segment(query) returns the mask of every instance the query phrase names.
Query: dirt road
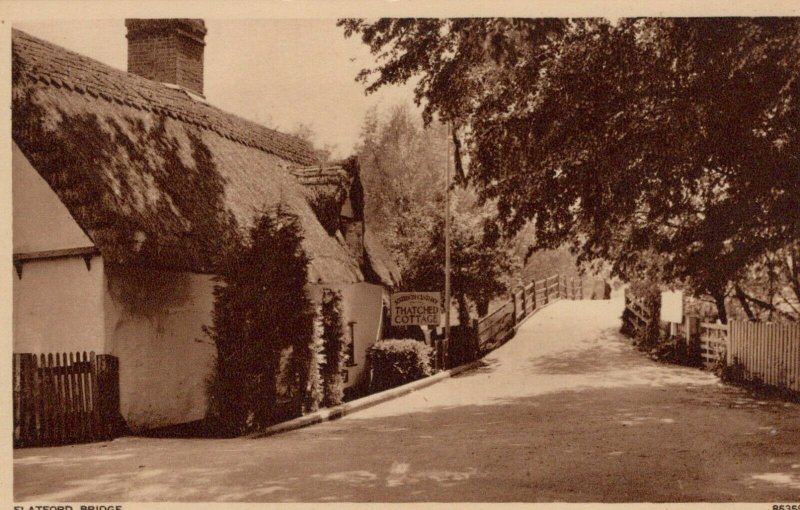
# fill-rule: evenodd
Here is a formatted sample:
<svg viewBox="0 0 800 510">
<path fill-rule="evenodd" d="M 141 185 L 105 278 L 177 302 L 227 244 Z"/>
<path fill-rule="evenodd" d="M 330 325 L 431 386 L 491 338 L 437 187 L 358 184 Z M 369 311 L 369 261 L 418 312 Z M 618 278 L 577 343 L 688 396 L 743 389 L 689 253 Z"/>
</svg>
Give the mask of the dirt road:
<svg viewBox="0 0 800 510">
<path fill-rule="evenodd" d="M 620 301 L 559 302 L 545 309 L 524 324 L 515 338 L 486 358 L 482 368 L 340 420 L 268 438 L 223 440 L 124 438 L 107 443 L 14 451 L 15 496 L 16 500 L 59 501 L 596 501 L 606 502 L 729 501 L 800 502 L 800 405 L 754 400 L 742 391 L 720 385 L 714 376 L 697 370 L 658 364 L 633 351 L 618 333 Z"/>
</svg>

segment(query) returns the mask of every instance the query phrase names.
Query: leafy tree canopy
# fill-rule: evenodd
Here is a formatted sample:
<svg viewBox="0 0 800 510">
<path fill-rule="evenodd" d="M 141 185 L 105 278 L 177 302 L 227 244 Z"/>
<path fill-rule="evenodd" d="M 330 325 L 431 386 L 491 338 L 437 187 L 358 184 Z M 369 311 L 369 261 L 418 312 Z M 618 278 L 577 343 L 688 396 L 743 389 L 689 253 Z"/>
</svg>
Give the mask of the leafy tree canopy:
<svg viewBox="0 0 800 510">
<path fill-rule="evenodd" d="M 384 117 L 374 110 L 367 114 L 358 153 L 365 192 L 365 218 L 384 243 L 400 266 L 404 289 L 442 291 L 444 284 L 444 173 L 448 139 L 446 127 L 436 122 L 424 129 L 406 105 L 392 107 Z M 471 190 L 457 189 L 451 191 L 452 249 L 452 294 L 459 307 L 462 322 L 469 318 L 470 303 L 484 314 L 490 301 L 507 290 L 508 279 L 516 264 L 510 243 L 484 235 L 483 226 L 485 219 L 491 217 L 493 209 L 490 204 L 478 205 Z"/>
<path fill-rule="evenodd" d="M 421 19 L 339 20 L 346 36 L 359 35 L 376 57 L 376 66 L 359 74 L 369 91 L 420 76 L 414 93 L 428 123 L 436 116 L 455 125 L 470 169 L 462 181 L 474 185 L 482 201 L 496 201 L 495 223 L 502 234 L 512 235 L 533 221 L 536 248 L 553 248 L 570 241 L 583 260 L 602 258 L 611 261 L 616 274 L 632 276 L 653 252 L 663 261 L 664 281 L 684 283 L 693 290 L 724 300 L 726 289 L 758 261 L 800 237 L 799 109 L 800 19 L 697 18 L 693 19 L 648 18 L 611 21 L 600 19 Z"/>
</svg>

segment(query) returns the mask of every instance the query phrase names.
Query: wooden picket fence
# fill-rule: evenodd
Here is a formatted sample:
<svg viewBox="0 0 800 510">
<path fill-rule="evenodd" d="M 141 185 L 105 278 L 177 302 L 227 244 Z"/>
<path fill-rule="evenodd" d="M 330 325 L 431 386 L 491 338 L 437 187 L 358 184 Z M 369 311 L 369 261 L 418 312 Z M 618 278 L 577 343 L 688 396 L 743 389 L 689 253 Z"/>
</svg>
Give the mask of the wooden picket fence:
<svg viewBox="0 0 800 510">
<path fill-rule="evenodd" d="M 15 447 L 32 446 L 47 446 L 112 439 L 120 432 L 122 423 L 119 411 L 119 359 L 110 355 L 97 355 L 85 352 L 44 354 L 13 353 L 13 439 Z"/>
</svg>

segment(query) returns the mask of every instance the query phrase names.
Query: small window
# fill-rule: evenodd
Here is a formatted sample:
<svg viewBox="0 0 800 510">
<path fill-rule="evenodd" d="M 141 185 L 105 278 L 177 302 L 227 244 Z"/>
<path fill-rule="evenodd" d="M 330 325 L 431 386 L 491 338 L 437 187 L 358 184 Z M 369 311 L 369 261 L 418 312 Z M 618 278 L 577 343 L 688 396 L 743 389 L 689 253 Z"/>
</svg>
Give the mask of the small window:
<svg viewBox="0 0 800 510">
<path fill-rule="evenodd" d="M 347 346 L 347 359 L 346 366 L 356 366 L 355 359 L 355 339 L 354 331 L 356 323 L 355 321 L 348 322 L 349 338 Z"/>
</svg>

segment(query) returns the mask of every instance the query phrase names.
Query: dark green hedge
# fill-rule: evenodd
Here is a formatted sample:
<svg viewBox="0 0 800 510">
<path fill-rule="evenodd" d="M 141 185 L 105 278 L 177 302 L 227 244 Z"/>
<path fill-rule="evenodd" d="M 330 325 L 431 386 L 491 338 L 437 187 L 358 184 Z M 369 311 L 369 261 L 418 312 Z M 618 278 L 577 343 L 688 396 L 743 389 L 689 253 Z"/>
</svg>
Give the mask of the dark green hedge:
<svg viewBox="0 0 800 510">
<path fill-rule="evenodd" d="M 422 342 L 408 339 L 400 340 L 385 340 L 375 343 L 368 351 L 367 356 L 371 368 L 370 391 L 380 391 L 405 384 L 432 374 L 431 363 L 431 348 Z"/>
</svg>

